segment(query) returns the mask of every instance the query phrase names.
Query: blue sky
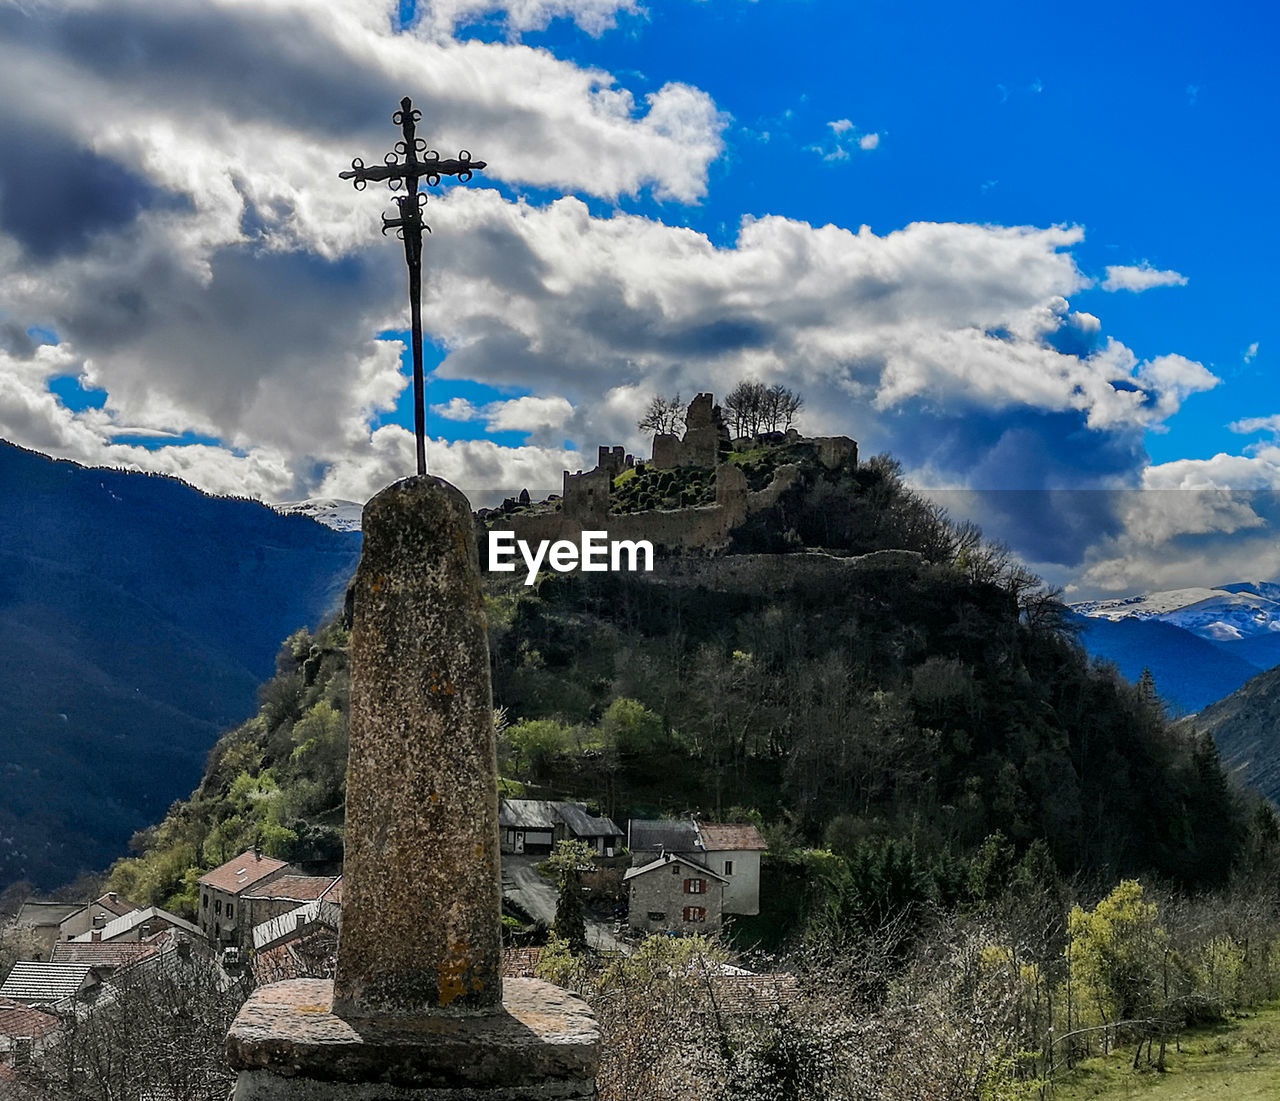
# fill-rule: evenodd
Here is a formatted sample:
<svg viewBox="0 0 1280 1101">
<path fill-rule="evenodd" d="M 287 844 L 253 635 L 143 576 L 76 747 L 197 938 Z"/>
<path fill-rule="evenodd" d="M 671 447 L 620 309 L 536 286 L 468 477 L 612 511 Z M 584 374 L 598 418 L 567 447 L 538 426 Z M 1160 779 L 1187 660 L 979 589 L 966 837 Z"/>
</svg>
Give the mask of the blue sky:
<svg viewBox="0 0 1280 1101">
<path fill-rule="evenodd" d="M 1273 374 L 1276 132 L 1275 13 L 1260 5 L 908 5 L 817 0 L 485 0 L 336 0 L 320 8 L 268 0 L 250 10 L 229 0 L 76 0 L 68 5 L 0 8 L 0 437 L 70 459 L 173 472 L 211 490 L 281 500 L 320 495 L 361 499 L 413 466 L 403 349 L 404 271 L 397 243 L 377 233 L 391 196 L 375 187 L 357 195 L 335 177 L 354 155 L 376 161 L 398 136 L 389 116 L 405 93 L 425 110 L 420 130 L 448 156 L 464 145 L 491 167 L 468 184 L 432 196 L 426 257 L 431 466 L 485 503 L 523 487 L 546 492 L 600 442 L 645 449 L 634 420 L 654 391 L 726 391 L 742 377 L 785 382 L 808 396 L 807 429 L 855 435 L 864 453 L 893 452 L 914 481 L 985 524 L 1051 579 L 1083 595 L 1278 575 L 1272 494 L 1280 485 L 1280 394 Z"/>
</svg>

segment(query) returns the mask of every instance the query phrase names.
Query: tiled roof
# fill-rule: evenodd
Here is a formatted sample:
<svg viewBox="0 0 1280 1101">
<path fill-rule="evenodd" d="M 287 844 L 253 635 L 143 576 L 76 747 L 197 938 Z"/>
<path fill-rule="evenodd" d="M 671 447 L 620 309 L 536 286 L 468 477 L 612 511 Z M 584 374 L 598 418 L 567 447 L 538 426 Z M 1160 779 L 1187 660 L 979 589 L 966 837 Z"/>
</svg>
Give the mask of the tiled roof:
<svg viewBox="0 0 1280 1101">
<path fill-rule="evenodd" d="M 160 951 L 162 945 L 157 937 L 145 942 L 99 942 L 61 941 L 54 945 L 51 954 L 51 962 L 86 963 L 98 968 L 116 968 L 130 964 Z"/>
<path fill-rule="evenodd" d="M 699 823 L 698 827 L 706 851 L 766 851 L 769 847 L 755 825 L 733 823 L 727 824 Z"/>
<path fill-rule="evenodd" d="M 94 900 L 94 904 L 108 910 L 119 917 L 138 909 L 137 906 L 113 892 L 109 892 Z"/>
<path fill-rule="evenodd" d="M 700 851 L 696 826 L 691 820 L 633 820 L 629 824 L 629 848 L 633 851 L 659 851 L 693 853 Z"/>
<path fill-rule="evenodd" d="M 252 849 L 234 859 L 207 873 L 199 879 L 199 884 L 234 894 L 238 893 L 289 866 L 287 862 L 265 856 L 257 855 Z"/>
<path fill-rule="evenodd" d="M 312 901 L 326 894 L 337 881 L 337 877 L 321 877 L 297 875 L 284 875 L 258 888 L 246 892 L 241 895 L 241 899 L 282 899 L 290 901 L 305 902 Z"/>
<path fill-rule="evenodd" d="M 725 975 L 712 978 L 718 1009 L 724 1013 L 742 1015 L 754 1015 L 780 1006 L 797 1002 L 799 998 L 798 984 L 794 976 L 786 973 Z"/>
<path fill-rule="evenodd" d="M 115 919 L 104 926 L 101 930 L 89 931 L 72 938 L 72 943 L 89 943 L 95 940 L 94 933 L 98 934 L 97 939 L 102 942 L 108 942 L 129 934 L 138 926 L 153 920 L 159 921 L 197 937 L 205 936 L 198 927 L 174 914 L 158 907 L 150 907 L 144 910 L 135 910 Z"/>
<path fill-rule="evenodd" d="M 59 1018 L 54 1014 L 45 1012 L 9 999 L 0 999 L 0 1035 L 15 1038 L 39 1038 L 58 1028 Z"/>
<path fill-rule="evenodd" d="M 556 801 L 553 805 L 556 812 L 560 815 L 568 829 L 577 837 L 595 837 L 622 836 L 622 830 L 609 818 L 592 816 L 582 804 Z"/>
<path fill-rule="evenodd" d="M 531 978 L 536 977 L 535 972 L 536 965 L 542 951 L 541 947 L 512 947 L 503 949 L 502 958 L 502 978 Z"/>
<path fill-rule="evenodd" d="M 255 955 L 253 962 L 254 976 L 260 984 L 298 978 L 332 977 L 336 958 L 337 940 L 336 931 L 319 926 L 308 933 L 265 950 Z"/>
<path fill-rule="evenodd" d="M 0 997 L 30 1003 L 53 1003 L 74 996 L 85 983 L 92 968 L 86 963 L 45 963 L 30 961 L 20 961 L 15 963 L 12 970 L 0 989 Z"/>
<path fill-rule="evenodd" d="M 708 875 L 722 883 L 727 883 L 728 879 L 697 862 L 680 855 L 669 852 L 641 866 L 632 867 L 623 876 L 624 881 L 630 880 L 636 877 L 664 867 L 674 862 L 698 872 L 703 875 Z"/>
</svg>

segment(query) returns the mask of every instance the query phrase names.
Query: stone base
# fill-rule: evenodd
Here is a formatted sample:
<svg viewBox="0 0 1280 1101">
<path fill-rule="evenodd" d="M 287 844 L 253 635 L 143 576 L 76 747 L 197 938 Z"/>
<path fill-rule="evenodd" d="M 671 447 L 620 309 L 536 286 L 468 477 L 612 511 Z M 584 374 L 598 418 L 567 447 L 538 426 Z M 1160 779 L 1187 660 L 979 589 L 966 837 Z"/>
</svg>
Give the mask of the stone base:
<svg viewBox="0 0 1280 1101">
<path fill-rule="evenodd" d="M 419 1098 L 440 1101 L 575 1101 L 594 1097 L 599 1051 L 598 1030 L 591 1009 L 579 998 L 551 984 L 533 979 L 506 979 L 503 984 L 503 1013 L 479 1016 L 339 1018 L 332 1013 L 332 981 L 303 979 L 271 984 L 255 990 L 234 1021 L 226 1041 L 228 1061 L 239 1074 L 232 1101 L 396 1101 Z"/>
</svg>

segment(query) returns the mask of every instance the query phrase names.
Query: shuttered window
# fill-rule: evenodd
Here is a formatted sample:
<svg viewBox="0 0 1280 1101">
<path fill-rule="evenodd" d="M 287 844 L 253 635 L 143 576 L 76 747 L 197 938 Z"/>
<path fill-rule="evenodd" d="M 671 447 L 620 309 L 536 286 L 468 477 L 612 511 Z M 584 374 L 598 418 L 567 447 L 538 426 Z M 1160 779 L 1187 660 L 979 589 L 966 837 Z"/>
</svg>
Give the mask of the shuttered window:
<svg viewBox="0 0 1280 1101">
<path fill-rule="evenodd" d="M 706 879 L 696 878 L 685 879 L 684 888 L 684 893 L 701 894 L 706 893 L 707 883 Z"/>
<path fill-rule="evenodd" d="M 683 909 L 683 920 L 688 923 L 694 923 L 705 922 L 706 918 L 706 908 L 691 906 Z"/>
</svg>

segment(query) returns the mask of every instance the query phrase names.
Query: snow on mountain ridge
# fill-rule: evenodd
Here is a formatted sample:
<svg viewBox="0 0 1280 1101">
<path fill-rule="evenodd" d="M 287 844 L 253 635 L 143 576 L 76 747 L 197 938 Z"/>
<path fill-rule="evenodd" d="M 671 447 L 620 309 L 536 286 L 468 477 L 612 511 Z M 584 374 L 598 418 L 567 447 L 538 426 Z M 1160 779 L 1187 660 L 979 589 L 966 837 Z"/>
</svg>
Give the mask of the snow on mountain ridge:
<svg viewBox="0 0 1280 1101">
<path fill-rule="evenodd" d="M 281 503 L 273 506 L 280 513 L 305 515 L 333 529 L 346 532 L 362 530 L 362 504 L 345 500 L 326 498 L 312 498 L 294 502 Z"/>
<path fill-rule="evenodd" d="M 1192 588 L 1166 591 L 1108 600 L 1079 602 L 1071 607 L 1081 615 L 1115 621 L 1126 619 L 1154 619 L 1180 627 L 1211 641 L 1232 641 L 1280 632 L 1280 585 L 1267 582 L 1243 582 L 1217 588 Z"/>
</svg>

